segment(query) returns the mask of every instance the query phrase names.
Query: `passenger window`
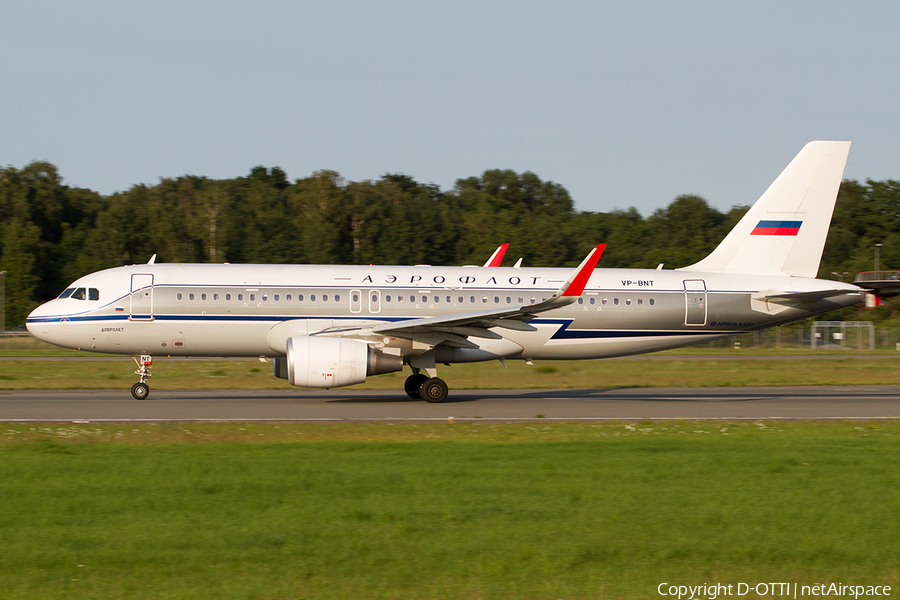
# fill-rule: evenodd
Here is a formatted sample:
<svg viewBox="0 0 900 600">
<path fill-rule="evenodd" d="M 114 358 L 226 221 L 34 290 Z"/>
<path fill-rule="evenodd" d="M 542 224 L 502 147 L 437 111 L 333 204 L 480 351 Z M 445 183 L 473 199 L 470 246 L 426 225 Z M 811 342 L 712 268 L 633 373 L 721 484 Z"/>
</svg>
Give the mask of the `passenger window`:
<svg viewBox="0 0 900 600">
<path fill-rule="evenodd" d="M 291 294 L 287 294 L 285 298 L 287 302 L 290 302 L 292 300 L 292 296 Z"/>
<path fill-rule="evenodd" d="M 642 298 L 638 298 L 637 300 L 637 304 L 640 306 L 643 305 L 643 300 Z"/>
<path fill-rule="evenodd" d="M 302 294 L 298 294 L 298 302 L 303 302 L 304 300 L 304 295 Z"/>
<path fill-rule="evenodd" d="M 230 301 L 231 299 L 231 295 L 230 293 L 226 293 L 225 295 L 225 299 L 226 301 Z"/>
<path fill-rule="evenodd" d="M 452 303 L 452 299 L 451 296 L 447 296 L 446 299 L 447 304 Z"/>
<path fill-rule="evenodd" d="M 183 300 L 183 294 L 179 292 L 179 293 L 176 294 L 176 299 L 180 301 Z"/>
<path fill-rule="evenodd" d="M 486 304 L 488 301 L 488 297 L 483 295 L 482 302 Z"/>
<path fill-rule="evenodd" d="M 422 296 L 421 299 L 422 303 L 424 304 L 428 303 L 428 299 L 427 296 Z"/>
<path fill-rule="evenodd" d="M 386 295 L 385 299 L 387 303 L 388 302 L 391 302 L 391 295 Z"/>
<path fill-rule="evenodd" d="M 463 302 L 464 304 L 464 297 L 460 296 L 458 298 L 458 303 L 462 304 Z"/>
<path fill-rule="evenodd" d="M 614 305 L 618 305 L 619 304 L 619 300 L 620 299 L 616 298 L 615 297 L 613 301 Z"/>
<path fill-rule="evenodd" d="M 316 296 L 315 294 L 311 294 L 310 296 L 310 300 L 311 302 L 315 302 L 316 300 Z"/>
<path fill-rule="evenodd" d="M 651 298 L 649 299 L 649 303 L 651 306 L 655 305 L 655 299 Z"/>
<path fill-rule="evenodd" d="M 218 293 L 214 293 L 213 295 L 213 299 L 214 301 L 218 301 L 219 299 L 219 295 Z"/>
<path fill-rule="evenodd" d="M 62 299 L 70 297 L 75 290 L 75 288 L 68 288 L 62 292 L 58 298 Z"/>
<path fill-rule="evenodd" d="M 193 301 L 195 297 L 194 294 L 195 293 L 189 293 L 189 300 Z"/>
<path fill-rule="evenodd" d="M 518 297 L 518 299 L 517 299 L 519 304 L 523 304 L 524 302 L 524 301 L 523 297 Z"/>
<path fill-rule="evenodd" d="M 77 288 L 73 294 L 72 293 L 71 298 L 79 300 L 84 300 L 86 296 L 86 292 L 85 288 Z"/>
<path fill-rule="evenodd" d="M 631 300 L 630 298 L 626 298 L 625 300 L 625 304 L 627 305 L 631 305 Z"/>
<path fill-rule="evenodd" d="M 206 301 L 207 297 L 207 295 L 206 293 L 202 293 L 201 296 L 201 300 Z"/>
<path fill-rule="evenodd" d="M 604 297 L 601 301 L 601 304 L 605 306 L 606 305 L 608 304 L 608 299 Z"/>
<path fill-rule="evenodd" d="M 334 297 L 334 301 L 336 302 L 340 302 L 340 295 L 336 294 Z"/>
<path fill-rule="evenodd" d="M 511 297 L 507 296 L 506 298 L 506 302 L 507 304 L 511 304 Z"/>
<path fill-rule="evenodd" d="M 238 301 L 243 301 L 243 294 L 241 293 L 240 292 L 237 296 Z"/>
<path fill-rule="evenodd" d="M 578 300 L 578 304 L 580 304 L 580 305 L 584 303 L 584 299 L 581 297 L 579 297 Z"/>
<path fill-rule="evenodd" d="M 498 304 L 500 300 L 498 296 L 495 296 L 494 299 L 494 303 L 497 304 Z"/>
<path fill-rule="evenodd" d="M 261 297 L 262 301 L 267 301 L 268 297 L 268 295 L 267 294 L 263 294 Z"/>
<path fill-rule="evenodd" d="M 327 302 L 328 300 L 328 296 L 327 294 L 323 294 L 322 296 L 322 300 L 323 302 Z"/>
<path fill-rule="evenodd" d="M 474 296 L 470 296 L 470 303 L 475 303 L 475 298 Z"/>
<path fill-rule="evenodd" d="M 255 301 L 255 294 L 250 294 L 249 296 L 249 300 L 251 301 Z"/>
<path fill-rule="evenodd" d="M 273 300 L 276 302 L 278 302 L 280 298 L 281 297 L 277 294 L 276 293 L 273 297 Z"/>
<path fill-rule="evenodd" d="M 434 301 L 435 303 L 439 303 L 440 301 L 440 297 L 437 295 L 434 296 Z"/>
<path fill-rule="evenodd" d="M 352 296 L 352 302 L 356 303 L 359 302 L 359 295 L 355 293 Z"/>
<path fill-rule="evenodd" d="M 89 297 L 88 299 L 92 301 L 97 301 L 100 299 L 99 294 L 99 290 L 95 288 L 89 288 Z"/>
<path fill-rule="evenodd" d="M 410 301 L 411 303 L 415 303 L 415 296 L 411 295 L 410 297 Z"/>
<path fill-rule="evenodd" d="M 592 297 L 590 299 L 590 304 L 593 305 L 596 303 L 596 298 Z"/>
</svg>

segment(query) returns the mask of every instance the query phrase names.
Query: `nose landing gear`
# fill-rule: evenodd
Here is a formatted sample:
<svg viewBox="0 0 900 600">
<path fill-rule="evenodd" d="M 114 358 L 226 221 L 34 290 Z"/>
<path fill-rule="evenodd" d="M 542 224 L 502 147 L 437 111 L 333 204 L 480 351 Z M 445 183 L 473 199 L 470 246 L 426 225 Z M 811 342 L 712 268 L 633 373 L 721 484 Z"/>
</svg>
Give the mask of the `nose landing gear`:
<svg viewBox="0 0 900 600">
<path fill-rule="evenodd" d="M 141 355 L 139 360 L 137 356 L 132 357 L 135 362 L 138 366 L 138 370 L 134 373 L 140 377 L 140 381 L 132 386 L 131 392 L 133 397 L 137 400 L 143 400 L 147 398 L 149 394 L 149 387 L 145 381 L 151 376 L 150 369 L 152 365 L 152 357 L 149 355 Z"/>
</svg>

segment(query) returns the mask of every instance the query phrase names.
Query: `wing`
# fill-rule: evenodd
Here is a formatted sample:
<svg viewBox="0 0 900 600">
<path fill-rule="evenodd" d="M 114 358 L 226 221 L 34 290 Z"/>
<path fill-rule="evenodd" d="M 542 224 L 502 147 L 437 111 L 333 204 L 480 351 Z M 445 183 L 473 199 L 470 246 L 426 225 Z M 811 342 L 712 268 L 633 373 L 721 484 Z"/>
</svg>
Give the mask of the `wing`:
<svg viewBox="0 0 900 600">
<path fill-rule="evenodd" d="M 537 329 L 526 322 L 536 314 L 571 304 L 581 295 L 607 244 L 600 244 L 595 247 L 555 293 L 544 301 L 484 311 L 383 323 L 367 328 L 342 328 L 323 331 L 319 335 L 336 335 L 357 337 L 380 336 L 390 336 L 424 341 L 432 347 L 440 344 L 468 348 L 477 348 L 477 344 L 467 341 L 468 337 L 491 339 L 502 339 L 501 335 L 490 329 L 499 328 L 520 331 L 533 331 Z"/>
</svg>

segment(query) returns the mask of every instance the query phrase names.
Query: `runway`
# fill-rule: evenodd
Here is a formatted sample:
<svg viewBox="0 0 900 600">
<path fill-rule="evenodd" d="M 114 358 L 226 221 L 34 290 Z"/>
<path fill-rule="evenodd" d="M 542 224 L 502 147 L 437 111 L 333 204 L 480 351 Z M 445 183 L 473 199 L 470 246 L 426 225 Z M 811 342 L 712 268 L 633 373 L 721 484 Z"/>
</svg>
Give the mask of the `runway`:
<svg viewBox="0 0 900 600">
<path fill-rule="evenodd" d="M 149 400 L 133 401 L 128 390 L 0 391 L 0 421 L 155 421 L 434 421 L 479 419 L 483 421 L 697 419 L 900 419 L 900 386 L 895 386 L 694 388 L 583 389 L 452 391 L 447 403 L 433 404 L 411 399 L 396 390 L 373 391 L 341 390 L 231 390 L 177 391 L 152 390 Z"/>
</svg>

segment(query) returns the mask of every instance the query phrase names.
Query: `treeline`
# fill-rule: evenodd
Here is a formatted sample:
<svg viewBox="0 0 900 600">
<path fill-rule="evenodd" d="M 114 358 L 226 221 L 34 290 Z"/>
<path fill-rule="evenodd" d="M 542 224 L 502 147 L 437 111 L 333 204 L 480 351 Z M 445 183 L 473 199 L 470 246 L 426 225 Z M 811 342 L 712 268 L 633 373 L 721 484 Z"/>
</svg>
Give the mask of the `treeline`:
<svg viewBox="0 0 900 600">
<path fill-rule="evenodd" d="M 375 181 L 348 182 L 332 171 L 319 171 L 292 182 L 280 168 L 254 167 L 247 176 L 222 181 L 193 176 L 163 179 L 155 186 L 140 185 L 109 196 L 65 185 L 55 165 L 36 161 L 21 169 L 10 167 L 0 170 L 0 270 L 6 271 L 6 327 L 21 324 L 34 305 L 56 296 L 72 280 L 101 268 L 145 262 L 155 253 L 159 262 L 188 262 L 366 264 L 482 264 L 501 242 L 511 243 L 505 265 L 523 256 L 526 264 L 546 266 L 575 266 L 596 242 L 609 243 L 600 266 L 654 268 L 661 262 L 669 269 L 693 263 L 713 249 L 747 209 L 738 206 L 723 214 L 698 196 L 680 196 L 645 219 L 636 209 L 598 213 L 576 211 L 566 188 L 529 172 L 519 174 L 509 170 L 490 170 L 477 177 L 461 178 L 449 192 L 400 174 L 387 174 Z M 881 243 L 882 266 L 900 264 L 900 182 L 844 181 L 821 269 L 821 276 L 871 269 L 874 243 Z"/>
</svg>

